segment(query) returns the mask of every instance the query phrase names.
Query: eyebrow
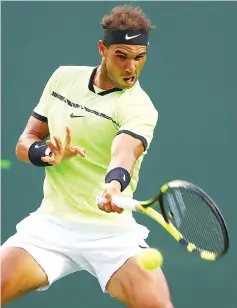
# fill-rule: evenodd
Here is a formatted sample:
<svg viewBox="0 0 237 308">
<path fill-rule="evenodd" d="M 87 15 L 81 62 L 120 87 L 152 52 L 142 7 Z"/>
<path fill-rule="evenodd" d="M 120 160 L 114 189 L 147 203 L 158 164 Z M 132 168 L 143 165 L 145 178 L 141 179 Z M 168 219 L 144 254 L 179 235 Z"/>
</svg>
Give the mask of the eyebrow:
<svg viewBox="0 0 237 308">
<path fill-rule="evenodd" d="M 128 55 L 120 50 L 116 50 L 115 53 L 117 54 L 119 54 Z"/>
<path fill-rule="evenodd" d="M 116 54 L 121 54 L 127 56 L 127 53 L 124 52 L 120 50 L 116 50 L 115 53 Z M 144 52 L 142 52 L 135 56 L 138 57 L 136 56 L 146 55 L 146 51 Z"/>
</svg>

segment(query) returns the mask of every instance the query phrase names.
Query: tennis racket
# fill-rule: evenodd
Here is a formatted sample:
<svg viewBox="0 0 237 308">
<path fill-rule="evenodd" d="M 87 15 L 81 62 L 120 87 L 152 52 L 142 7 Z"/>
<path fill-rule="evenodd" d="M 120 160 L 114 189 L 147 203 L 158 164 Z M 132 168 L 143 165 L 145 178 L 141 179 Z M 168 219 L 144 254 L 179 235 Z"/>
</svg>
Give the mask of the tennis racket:
<svg viewBox="0 0 237 308">
<path fill-rule="evenodd" d="M 175 180 L 163 185 L 160 189 L 159 193 L 155 198 L 144 201 L 139 201 L 125 197 L 116 196 L 111 200 L 119 207 L 141 213 L 146 215 L 158 222 L 177 242 L 186 247 L 187 251 L 197 253 L 202 259 L 212 261 L 216 260 L 222 256 L 228 251 L 229 245 L 229 239 L 227 227 L 223 217 L 215 202 L 200 188 L 193 184 L 185 181 Z"/>
</svg>

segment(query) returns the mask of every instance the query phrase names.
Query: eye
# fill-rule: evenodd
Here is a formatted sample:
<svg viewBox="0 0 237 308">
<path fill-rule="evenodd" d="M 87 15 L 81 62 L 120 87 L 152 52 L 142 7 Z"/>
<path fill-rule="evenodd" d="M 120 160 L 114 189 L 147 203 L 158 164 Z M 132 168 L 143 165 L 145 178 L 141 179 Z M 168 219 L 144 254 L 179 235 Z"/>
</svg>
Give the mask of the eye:
<svg viewBox="0 0 237 308">
<path fill-rule="evenodd" d="M 139 55 L 134 59 L 137 60 L 142 60 L 144 57 L 144 55 Z"/>
<path fill-rule="evenodd" d="M 126 60 L 126 56 L 124 55 L 117 55 L 117 57 L 121 60 Z"/>
</svg>

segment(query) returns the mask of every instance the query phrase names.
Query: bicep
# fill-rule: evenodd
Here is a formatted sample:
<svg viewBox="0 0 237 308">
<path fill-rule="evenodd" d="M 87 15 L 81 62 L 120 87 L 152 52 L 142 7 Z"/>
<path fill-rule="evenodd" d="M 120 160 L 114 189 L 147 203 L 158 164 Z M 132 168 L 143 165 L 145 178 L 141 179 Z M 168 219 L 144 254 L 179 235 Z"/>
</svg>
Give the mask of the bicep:
<svg viewBox="0 0 237 308">
<path fill-rule="evenodd" d="M 131 176 L 133 173 L 133 169 L 137 159 L 139 158 L 144 151 L 144 147 L 142 142 L 138 139 L 133 137 L 130 135 L 123 133 L 122 133 L 118 135 L 117 134 L 113 141 L 111 151 L 111 160 L 109 165 L 108 170 L 110 170 L 117 167 L 121 167 L 127 170 L 130 174 Z"/>
<path fill-rule="evenodd" d="M 30 117 L 22 134 L 21 137 L 28 137 L 33 136 L 38 138 L 41 140 L 42 140 L 46 139 L 49 135 L 49 130 L 47 121 L 41 120 L 43 119 L 38 119 L 33 116 L 30 116 Z"/>
<path fill-rule="evenodd" d="M 142 154 L 144 151 L 144 146 L 142 141 L 134 136 L 131 135 L 126 133 L 121 133 L 115 136 L 112 144 L 112 148 L 111 153 L 112 151 L 112 157 L 118 155 L 119 155 L 119 153 L 123 152 L 128 155 L 130 155 L 134 157 L 134 159 L 138 159 Z"/>
<path fill-rule="evenodd" d="M 143 151 L 146 151 L 148 149 L 153 138 L 154 130 L 156 126 L 158 119 L 158 113 L 156 109 L 151 105 L 146 105 L 137 103 L 137 104 L 129 106 L 129 105 L 120 109 L 120 128 L 116 135 L 123 134 L 129 135 L 133 137 L 136 142 L 141 141 L 139 142 L 140 148 L 143 144 Z"/>
<path fill-rule="evenodd" d="M 16 147 L 16 155 L 20 161 L 27 162 L 29 162 L 28 153 L 30 147 L 34 142 L 38 141 L 42 141 L 48 137 L 49 135 L 48 123 L 41 120 L 35 118 L 35 117 L 31 116 L 28 121 L 25 128 L 18 141 Z"/>
</svg>

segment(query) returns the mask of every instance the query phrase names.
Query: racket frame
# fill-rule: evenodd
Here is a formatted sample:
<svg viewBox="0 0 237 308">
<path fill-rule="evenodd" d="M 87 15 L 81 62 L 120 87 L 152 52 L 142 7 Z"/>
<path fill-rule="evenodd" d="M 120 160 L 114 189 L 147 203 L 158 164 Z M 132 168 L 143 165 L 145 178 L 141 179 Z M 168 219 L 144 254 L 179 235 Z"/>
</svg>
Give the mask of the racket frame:
<svg viewBox="0 0 237 308">
<path fill-rule="evenodd" d="M 229 247 L 229 239 L 227 225 L 220 211 L 214 201 L 198 186 L 186 181 L 180 180 L 173 180 L 161 186 L 159 194 L 155 198 L 144 201 L 137 205 L 137 210 L 149 216 L 155 220 L 165 228 L 175 239 L 177 241 L 181 244 L 186 247 L 189 252 L 199 252 L 201 257 L 202 258 L 208 260 L 215 260 L 223 256 L 228 251 Z M 211 210 L 220 224 L 222 230 L 224 242 L 224 247 L 223 252 L 218 254 L 199 248 L 194 244 L 188 242 L 182 235 L 173 225 L 168 218 L 165 211 L 164 204 L 164 195 L 168 193 L 169 190 L 174 188 L 185 188 L 189 190 L 194 192 L 202 198 L 205 203 Z M 155 203 L 159 203 L 161 214 L 160 214 L 155 210 L 152 207 Z"/>
</svg>

